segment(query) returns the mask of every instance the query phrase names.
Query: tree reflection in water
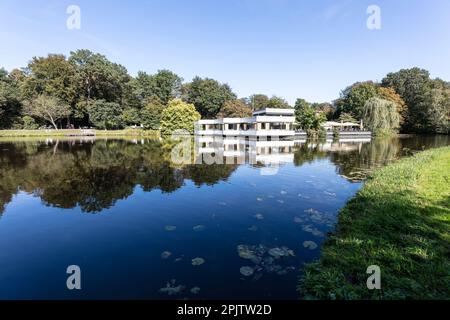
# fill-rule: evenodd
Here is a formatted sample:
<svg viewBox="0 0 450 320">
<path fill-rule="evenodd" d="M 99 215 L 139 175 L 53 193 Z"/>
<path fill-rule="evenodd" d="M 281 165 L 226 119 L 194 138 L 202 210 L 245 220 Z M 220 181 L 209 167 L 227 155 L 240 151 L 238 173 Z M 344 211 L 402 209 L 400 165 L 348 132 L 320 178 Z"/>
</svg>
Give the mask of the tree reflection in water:
<svg viewBox="0 0 450 320">
<path fill-rule="evenodd" d="M 126 198 L 132 194 L 137 185 L 147 192 L 158 189 L 164 192 L 172 192 L 182 187 L 186 178 L 198 186 L 205 184 L 212 185 L 228 179 L 240 164 L 188 164 L 184 165 L 174 164 L 171 160 L 171 151 L 175 143 L 168 140 L 150 140 L 140 141 L 99 139 L 95 140 L 12 141 L 0 142 L 0 215 L 15 194 L 21 191 L 32 194 L 40 198 L 45 205 L 63 208 L 72 208 L 79 206 L 83 212 L 94 213 L 113 206 L 117 200 Z M 358 180 L 364 178 L 366 172 L 416 150 L 450 144 L 448 136 L 376 139 L 371 142 L 292 142 L 292 147 L 284 147 L 276 152 L 291 154 L 293 165 L 298 166 L 321 159 L 328 159 L 335 164 L 338 173 L 351 180 Z M 220 147 L 223 156 L 223 150 L 230 150 L 230 146 Z M 246 146 L 246 140 L 238 142 L 239 146 Z M 264 163 L 258 162 L 256 166 L 264 166 Z M 219 152 L 216 145 L 215 153 Z"/>
</svg>

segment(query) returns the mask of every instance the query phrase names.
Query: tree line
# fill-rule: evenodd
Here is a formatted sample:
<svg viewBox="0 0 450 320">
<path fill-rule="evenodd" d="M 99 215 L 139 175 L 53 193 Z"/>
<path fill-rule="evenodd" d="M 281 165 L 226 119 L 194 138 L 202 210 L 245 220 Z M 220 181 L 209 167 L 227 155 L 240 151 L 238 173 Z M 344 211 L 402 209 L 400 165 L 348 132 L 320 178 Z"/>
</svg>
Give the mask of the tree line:
<svg viewBox="0 0 450 320">
<path fill-rule="evenodd" d="M 141 71 L 133 78 L 124 66 L 110 61 L 103 55 L 86 50 L 76 50 L 67 57 L 59 54 L 50 54 L 46 57 L 34 57 L 25 68 L 9 71 L 0 68 L 0 129 L 34 129 L 50 126 L 56 128 L 68 128 L 91 127 L 102 129 L 119 129 L 135 125 L 169 134 L 176 129 L 186 129 L 192 132 L 194 121 L 203 118 L 244 117 L 250 116 L 253 110 L 265 108 L 292 108 L 282 97 L 256 94 L 246 98 L 238 98 L 229 85 L 213 79 L 197 77 L 186 83 L 181 77 L 169 70 L 160 70 L 154 75 Z M 379 83 L 369 81 L 356 83 L 343 90 L 339 98 L 331 103 L 311 103 L 299 98 L 294 105 L 298 126 L 306 130 L 318 130 L 322 121 L 329 120 L 357 122 L 361 120 L 371 129 L 376 130 L 428 133 L 449 133 L 450 84 L 440 79 L 431 79 L 427 70 L 412 68 L 389 74 Z"/>
</svg>

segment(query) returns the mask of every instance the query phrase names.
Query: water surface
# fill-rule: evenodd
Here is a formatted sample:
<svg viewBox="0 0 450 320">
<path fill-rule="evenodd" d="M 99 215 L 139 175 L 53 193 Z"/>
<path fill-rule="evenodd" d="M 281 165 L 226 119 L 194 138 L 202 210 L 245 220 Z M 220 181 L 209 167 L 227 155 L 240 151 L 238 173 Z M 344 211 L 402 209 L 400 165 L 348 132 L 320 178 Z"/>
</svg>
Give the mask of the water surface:
<svg viewBox="0 0 450 320">
<path fill-rule="evenodd" d="M 263 147 L 241 140 L 225 145 L 203 141 L 192 149 L 196 155 L 208 153 L 235 160 L 240 164 L 182 164 L 172 161 L 173 141 L 98 139 L 77 140 L 57 139 L 0 141 L 0 299 L 121 299 L 126 298 L 149 299 L 214 299 L 219 298 L 296 299 L 296 286 L 302 264 L 319 257 L 321 244 L 334 228 L 339 210 L 360 188 L 367 172 L 416 151 L 450 144 L 447 136 L 378 140 L 370 142 L 357 141 L 310 143 L 300 141 L 284 144 L 266 142 Z M 66 267 L 77 264 L 82 270 L 82 291 L 69 291 L 66 287 Z M 271 158 L 281 162 L 270 175 L 263 172 Z"/>
</svg>

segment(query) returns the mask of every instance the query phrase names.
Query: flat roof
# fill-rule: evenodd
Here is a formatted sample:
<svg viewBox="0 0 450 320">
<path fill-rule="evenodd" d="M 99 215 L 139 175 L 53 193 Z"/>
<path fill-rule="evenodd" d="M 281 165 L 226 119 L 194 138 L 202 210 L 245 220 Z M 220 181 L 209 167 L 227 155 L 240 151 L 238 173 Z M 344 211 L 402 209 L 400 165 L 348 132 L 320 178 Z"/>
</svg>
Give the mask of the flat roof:
<svg viewBox="0 0 450 320">
<path fill-rule="evenodd" d="M 285 115 L 290 116 L 294 115 L 295 111 L 296 110 L 292 108 L 286 109 L 288 108 L 283 109 L 273 108 L 267 108 L 263 109 L 257 110 L 253 112 L 253 115 L 267 114 L 276 115 Z"/>
</svg>

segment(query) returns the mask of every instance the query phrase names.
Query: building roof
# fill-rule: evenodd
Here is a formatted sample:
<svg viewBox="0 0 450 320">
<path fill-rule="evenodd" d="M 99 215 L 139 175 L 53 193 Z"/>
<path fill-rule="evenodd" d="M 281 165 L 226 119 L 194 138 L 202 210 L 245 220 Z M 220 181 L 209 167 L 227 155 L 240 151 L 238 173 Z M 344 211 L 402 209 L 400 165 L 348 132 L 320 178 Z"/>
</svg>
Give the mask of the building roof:
<svg viewBox="0 0 450 320">
<path fill-rule="evenodd" d="M 255 116 L 267 115 L 272 116 L 293 116 L 295 112 L 296 111 L 292 108 L 288 109 L 268 108 L 264 108 L 266 109 L 262 109 L 254 111 L 253 114 Z"/>
</svg>

